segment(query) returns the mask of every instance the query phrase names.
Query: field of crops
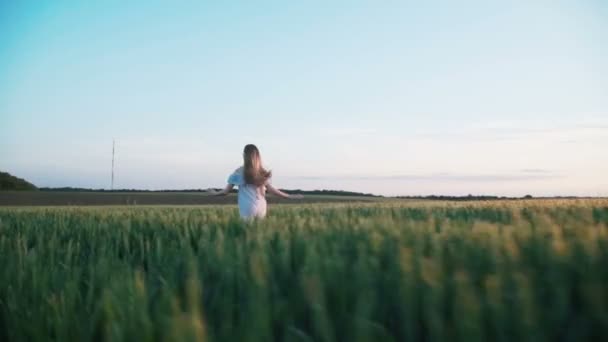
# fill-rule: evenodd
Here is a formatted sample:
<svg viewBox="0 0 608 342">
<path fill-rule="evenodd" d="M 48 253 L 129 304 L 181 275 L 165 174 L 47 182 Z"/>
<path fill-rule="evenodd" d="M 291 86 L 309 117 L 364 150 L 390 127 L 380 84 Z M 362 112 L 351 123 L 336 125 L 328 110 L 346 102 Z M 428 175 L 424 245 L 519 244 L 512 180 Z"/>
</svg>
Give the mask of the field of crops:
<svg viewBox="0 0 608 342">
<path fill-rule="evenodd" d="M 146 341 L 167 340 L 251 341 L 575 341 L 608 339 L 608 200 L 470 202 L 389 202 L 385 203 L 274 205 L 265 221 L 242 223 L 234 206 L 181 207 L 77 208 L 0 208 L 0 341 L 75 341 L 98 340 Z"/>
</svg>

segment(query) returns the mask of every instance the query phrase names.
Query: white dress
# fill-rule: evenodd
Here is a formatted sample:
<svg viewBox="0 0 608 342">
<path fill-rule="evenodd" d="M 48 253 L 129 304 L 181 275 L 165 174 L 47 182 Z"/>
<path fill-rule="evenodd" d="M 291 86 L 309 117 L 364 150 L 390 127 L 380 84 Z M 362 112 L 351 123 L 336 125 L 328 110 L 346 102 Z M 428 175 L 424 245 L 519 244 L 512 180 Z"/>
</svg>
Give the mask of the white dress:
<svg viewBox="0 0 608 342">
<path fill-rule="evenodd" d="M 228 183 L 233 185 L 238 186 L 238 204 L 240 215 L 243 219 L 264 218 L 267 210 L 267 204 L 265 196 L 266 189 L 264 185 L 258 186 L 246 183 L 243 171 L 243 167 L 240 167 L 233 172 L 228 178 Z"/>
</svg>

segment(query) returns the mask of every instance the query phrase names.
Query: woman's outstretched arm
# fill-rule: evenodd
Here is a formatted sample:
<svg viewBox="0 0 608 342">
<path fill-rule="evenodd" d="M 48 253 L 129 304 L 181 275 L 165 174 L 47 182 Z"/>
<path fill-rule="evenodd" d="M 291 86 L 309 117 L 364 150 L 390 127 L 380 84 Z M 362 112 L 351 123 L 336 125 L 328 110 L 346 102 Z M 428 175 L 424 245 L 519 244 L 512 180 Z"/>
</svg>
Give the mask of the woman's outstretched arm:
<svg viewBox="0 0 608 342">
<path fill-rule="evenodd" d="M 234 185 L 228 183 L 224 189 L 220 191 L 216 191 L 213 189 L 208 189 L 207 191 L 210 195 L 215 196 L 223 196 L 228 194 L 234 187 Z"/>
<path fill-rule="evenodd" d="M 266 188 L 268 192 L 279 197 L 289 199 L 302 199 L 304 195 L 299 194 L 295 194 L 291 195 L 279 190 L 279 189 L 274 188 L 271 184 L 266 184 Z"/>
</svg>

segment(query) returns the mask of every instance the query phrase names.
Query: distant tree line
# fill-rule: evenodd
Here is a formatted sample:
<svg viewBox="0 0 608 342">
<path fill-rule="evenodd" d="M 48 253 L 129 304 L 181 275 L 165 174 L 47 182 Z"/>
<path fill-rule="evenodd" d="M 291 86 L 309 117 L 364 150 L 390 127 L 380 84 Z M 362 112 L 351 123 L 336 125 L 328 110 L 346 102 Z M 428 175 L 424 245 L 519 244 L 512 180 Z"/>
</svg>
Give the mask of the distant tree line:
<svg viewBox="0 0 608 342">
<path fill-rule="evenodd" d="M 348 191 L 334 190 L 304 190 L 296 189 L 294 190 L 281 190 L 283 191 L 292 194 L 315 195 L 322 195 L 345 196 L 349 196 L 370 197 L 384 197 L 382 196 L 376 195 L 368 193 L 364 193 Z"/>
<path fill-rule="evenodd" d="M 205 189 L 182 189 L 178 190 L 172 189 L 152 190 L 130 189 L 116 189 L 112 190 L 102 189 L 96 189 L 72 187 L 60 187 L 56 188 L 42 187 L 38 189 L 41 191 L 66 192 L 118 192 L 123 193 L 148 192 L 152 193 L 161 192 L 170 192 L 192 193 L 205 192 Z M 336 190 L 308 190 L 294 189 L 296 190 L 280 189 L 283 191 L 292 194 L 315 195 L 353 196 L 376 197 L 381 197 L 381 196 L 365 193 Z M 236 193 L 237 189 L 233 189 L 232 192 Z M 216 188 L 212 190 L 220 190 L 222 189 Z"/>
<path fill-rule="evenodd" d="M 566 199 L 587 198 L 589 197 L 566 196 L 534 197 L 530 194 L 520 197 L 510 196 L 474 195 L 470 194 L 465 196 L 428 195 L 408 196 L 396 196 L 391 198 L 422 200 L 466 201 L 508 200 L 531 199 L 535 198 L 540 199 L 544 198 L 559 199 Z M 112 190 L 104 189 L 96 189 L 72 187 L 60 187 L 56 188 L 42 187 L 37 190 L 52 192 L 95 192 L 118 193 L 203 193 L 207 191 L 206 189 L 169 189 L 153 190 L 131 189 L 116 189 Z M 336 190 L 307 190 L 295 189 L 293 190 L 285 189 L 280 190 L 290 194 L 317 195 L 346 196 L 369 197 L 381 198 L 385 196 L 357 192 Z M 230 193 L 237 193 L 237 189 L 233 189 Z M 219 188 L 211 188 L 217 191 L 222 190 Z"/>
<path fill-rule="evenodd" d="M 499 196 L 483 195 L 472 195 L 470 194 L 465 196 L 452 196 L 438 195 L 416 196 L 396 196 L 396 198 L 405 199 L 432 200 L 460 201 L 464 201 L 499 200 L 512 200 L 527 199 L 531 199 L 536 198 L 528 194 L 524 196 L 520 197 Z M 535 197 L 538 198 L 566 199 L 582 198 L 575 196 L 553 196 L 549 197 Z"/>
<path fill-rule="evenodd" d="M 100 188 L 98 189 L 89 188 L 71 187 L 43 187 L 39 188 L 40 191 L 57 192 L 96 192 L 119 193 L 164 193 L 168 192 L 173 193 L 189 193 L 206 192 L 205 189 L 164 189 L 155 190 L 139 189 L 114 189 L 112 190 Z M 237 192 L 234 189 L 233 192 Z M 221 190 L 219 189 L 213 189 L 216 190 Z"/>
<path fill-rule="evenodd" d="M 20 190 L 18 191 L 27 190 L 37 190 L 37 187 L 23 179 L 14 176 L 6 172 L 0 172 L 0 190 Z"/>
<path fill-rule="evenodd" d="M 135 189 L 116 189 L 112 190 L 104 189 L 97 189 L 74 187 L 43 187 L 39 188 L 23 179 L 14 176 L 6 172 L 0 172 L 0 191 L 5 190 L 19 190 L 28 191 L 37 190 L 49 192 L 96 192 L 119 193 L 201 193 L 207 191 L 204 189 L 181 189 L 177 190 L 173 189 L 149 190 Z M 497 196 L 485 195 L 474 195 L 471 194 L 464 196 L 426 195 L 414 196 L 397 196 L 393 198 L 405 199 L 428 200 L 463 201 L 528 199 L 534 199 L 532 195 L 527 195 L 520 197 Z M 280 189 L 283 191 L 290 194 L 317 195 L 346 196 L 369 197 L 385 197 L 383 196 L 359 192 L 336 190 L 322 190 Z M 555 196 L 551 197 L 535 197 L 539 198 L 570 199 L 579 198 L 585 198 L 587 197 L 567 196 Z M 233 189 L 231 193 L 236 193 L 237 189 Z M 213 190 L 221 190 L 217 188 Z"/>
</svg>

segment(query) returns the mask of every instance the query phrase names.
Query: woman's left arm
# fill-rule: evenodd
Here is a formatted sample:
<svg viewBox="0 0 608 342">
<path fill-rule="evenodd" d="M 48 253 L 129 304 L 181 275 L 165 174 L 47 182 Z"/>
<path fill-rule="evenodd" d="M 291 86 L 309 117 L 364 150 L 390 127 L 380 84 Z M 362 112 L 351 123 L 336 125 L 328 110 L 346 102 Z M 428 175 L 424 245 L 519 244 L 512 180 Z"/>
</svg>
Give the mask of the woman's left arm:
<svg viewBox="0 0 608 342">
<path fill-rule="evenodd" d="M 273 187 L 271 184 L 268 183 L 265 185 L 268 192 L 279 197 L 289 199 L 302 199 L 304 195 L 299 194 L 295 194 L 291 195 Z"/>
</svg>

